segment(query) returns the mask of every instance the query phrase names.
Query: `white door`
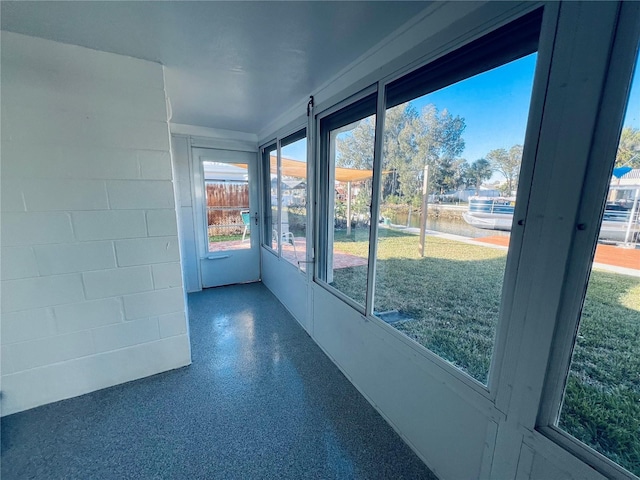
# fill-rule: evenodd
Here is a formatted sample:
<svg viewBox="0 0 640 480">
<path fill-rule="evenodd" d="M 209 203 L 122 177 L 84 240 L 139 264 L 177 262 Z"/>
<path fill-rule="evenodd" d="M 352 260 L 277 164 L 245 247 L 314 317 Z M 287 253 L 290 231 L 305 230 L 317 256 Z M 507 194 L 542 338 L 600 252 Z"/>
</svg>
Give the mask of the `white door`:
<svg viewBox="0 0 640 480">
<path fill-rule="evenodd" d="M 201 148 L 194 148 L 192 152 L 194 179 L 194 194 L 196 205 L 196 228 L 198 232 L 200 261 L 201 283 L 203 288 L 256 281 L 260 280 L 259 243 L 258 188 L 257 175 L 257 153 Z"/>
</svg>

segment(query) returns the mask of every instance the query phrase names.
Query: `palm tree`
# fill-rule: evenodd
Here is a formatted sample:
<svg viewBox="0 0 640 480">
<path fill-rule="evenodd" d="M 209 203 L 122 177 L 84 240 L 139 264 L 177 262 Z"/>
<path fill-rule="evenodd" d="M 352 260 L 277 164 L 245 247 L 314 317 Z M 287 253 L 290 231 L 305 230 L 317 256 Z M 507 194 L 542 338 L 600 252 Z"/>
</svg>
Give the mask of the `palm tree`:
<svg viewBox="0 0 640 480">
<path fill-rule="evenodd" d="M 466 175 L 470 186 L 476 187 L 475 188 L 477 196 L 479 193 L 479 189 L 483 182 L 491 178 L 493 170 L 489 161 L 483 158 L 474 161 L 467 170 Z"/>
</svg>

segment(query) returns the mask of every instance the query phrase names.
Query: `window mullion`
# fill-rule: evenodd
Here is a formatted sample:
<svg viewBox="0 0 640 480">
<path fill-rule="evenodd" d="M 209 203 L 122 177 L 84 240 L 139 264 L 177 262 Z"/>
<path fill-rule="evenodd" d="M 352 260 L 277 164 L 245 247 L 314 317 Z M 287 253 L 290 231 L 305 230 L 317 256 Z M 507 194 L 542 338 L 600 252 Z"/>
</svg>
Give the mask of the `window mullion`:
<svg viewBox="0 0 640 480">
<path fill-rule="evenodd" d="M 574 239 L 591 232 L 577 233 L 578 211 L 582 188 L 581 184 L 587 171 L 587 157 L 594 151 L 589 138 L 593 138 L 596 120 L 601 113 L 600 97 L 610 51 L 604 39 L 609 38 L 617 16 L 616 7 L 601 4 L 599 13 L 579 4 L 562 4 L 558 28 L 560 48 L 555 48 L 551 69 L 549 94 L 547 98 L 537 150 L 536 167 L 532 181 L 531 194 L 515 291 L 512 321 L 522 326 L 522 341 L 520 345 L 512 345 L 514 354 L 527 359 L 518 368 L 514 390 L 527 390 L 512 406 L 520 411 L 522 425 L 533 426 L 536 422 L 544 375 L 549 359 L 546 353 L 552 342 L 560 314 L 563 295 L 567 295 L 567 284 L 578 277 L 568 272 L 571 267 L 570 257 L 579 253 L 582 262 L 589 255 L 583 247 L 578 250 Z M 580 13 L 581 21 L 577 33 L 572 30 Z M 578 79 L 581 72 L 588 81 Z M 568 178 L 580 179 L 569 183 Z M 536 322 L 524 320 L 536 318 Z M 570 56 L 572 63 L 565 61 Z M 564 89 L 558 87 L 567 83 Z"/>
<path fill-rule="evenodd" d="M 274 221 L 278 221 L 272 217 L 273 204 L 272 206 L 271 187 L 271 153 L 276 151 L 276 140 L 273 140 L 260 149 L 261 157 L 261 181 L 262 215 L 263 222 L 262 229 L 262 244 L 276 255 L 278 250 L 274 250 L 272 245 Z"/>
<path fill-rule="evenodd" d="M 602 205 L 608 174 L 599 177 L 600 186 L 589 184 L 589 166 L 593 161 L 602 166 L 611 156 L 597 144 L 600 129 L 618 128 L 620 110 L 611 117 L 617 106 L 607 98 L 606 92 L 611 60 L 619 57 L 611 51 L 616 26 L 623 17 L 618 12 L 618 6 L 612 3 L 588 4 L 570 2 L 561 4 L 542 120 L 535 153 L 536 161 L 531 182 L 530 197 L 511 309 L 508 341 L 503 363 L 514 366 L 513 371 L 501 378 L 500 389 L 511 396 L 505 413 L 526 430 L 554 423 L 567 371 L 567 356 L 572 347 L 581 304 L 571 300 L 583 296 L 587 275 L 586 265 L 591 256 L 598 234 L 596 225 L 599 212 L 592 210 L 584 216 L 584 202 L 587 197 Z M 516 434 L 505 427 L 498 435 L 496 455 L 507 457 Z M 510 476 L 512 471 L 502 465 L 493 468 L 491 476 L 498 477 Z"/>
<path fill-rule="evenodd" d="M 367 279 L 367 289 L 366 298 L 365 315 L 373 315 L 375 288 L 375 276 L 377 252 L 380 204 L 381 195 L 383 145 L 384 133 L 384 124 L 386 108 L 386 88 L 382 88 L 378 83 L 374 152 L 373 165 L 372 190 L 372 196 L 370 210 L 370 226 L 369 257 Z"/>
<path fill-rule="evenodd" d="M 305 272 L 307 278 L 316 274 L 315 269 L 315 259 L 316 255 L 312 254 L 315 242 L 314 239 L 316 234 L 315 221 L 316 210 L 315 205 L 315 189 L 316 183 L 315 168 L 317 156 L 315 154 L 315 118 L 313 102 L 310 102 L 309 111 L 307 119 L 307 200 L 307 228 L 305 260 L 307 263 L 307 268 Z"/>
<path fill-rule="evenodd" d="M 607 75 L 590 153 L 576 222 L 581 226 L 574 238 L 569 257 L 564 293 L 560 301 L 557 323 L 542 402 L 537 421 L 539 427 L 553 426 L 558 419 L 576 341 L 587 285 L 592 267 L 592 261 L 602 221 L 602 213 L 609 188 L 619 134 L 622 127 L 622 119 L 627 102 L 632 74 L 640 40 L 640 28 L 633 18 L 637 18 L 638 6 L 626 3 L 621 9 L 614 44 L 606 70 Z"/>
<path fill-rule="evenodd" d="M 281 142 L 278 138 L 277 145 L 277 161 L 276 165 L 277 179 L 276 177 L 277 183 L 277 226 L 276 230 L 277 234 L 277 239 L 276 250 L 279 257 L 282 255 L 281 228 L 282 214 L 281 181 Z"/>
</svg>

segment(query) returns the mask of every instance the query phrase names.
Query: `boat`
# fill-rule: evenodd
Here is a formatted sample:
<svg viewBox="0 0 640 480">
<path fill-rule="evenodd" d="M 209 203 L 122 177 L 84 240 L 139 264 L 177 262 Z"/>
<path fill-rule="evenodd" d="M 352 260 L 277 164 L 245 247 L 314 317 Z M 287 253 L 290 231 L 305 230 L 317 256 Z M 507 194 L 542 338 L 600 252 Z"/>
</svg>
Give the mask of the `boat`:
<svg viewBox="0 0 640 480">
<path fill-rule="evenodd" d="M 464 221 L 477 228 L 492 230 L 510 231 L 512 226 L 515 203 L 515 197 L 489 197 L 475 196 L 469 198 L 469 204 L 468 211 L 463 214 Z M 637 207 L 637 198 L 634 202 L 621 201 L 607 202 L 600 231 L 599 239 L 604 241 L 640 243 L 640 211 Z"/>
<path fill-rule="evenodd" d="M 630 205 L 617 203 L 607 203 L 604 213 L 599 236 L 600 240 L 606 240 L 620 242 L 640 243 L 640 218 L 639 211 Z"/>
<path fill-rule="evenodd" d="M 477 228 L 492 230 L 510 231 L 513 219 L 515 204 L 515 198 L 509 197 L 486 197 L 477 196 L 469 198 L 469 206 L 468 211 L 463 213 L 464 220 L 469 224 Z"/>
</svg>

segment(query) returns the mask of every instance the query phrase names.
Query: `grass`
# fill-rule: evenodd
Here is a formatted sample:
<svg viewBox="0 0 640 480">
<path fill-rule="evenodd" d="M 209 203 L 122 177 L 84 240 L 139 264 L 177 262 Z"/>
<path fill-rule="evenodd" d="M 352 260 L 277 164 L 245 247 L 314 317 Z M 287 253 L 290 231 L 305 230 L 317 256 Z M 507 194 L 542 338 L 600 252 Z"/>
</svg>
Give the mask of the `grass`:
<svg viewBox="0 0 640 480">
<path fill-rule="evenodd" d="M 419 257 L 418 237 L 381 228 L 379 240 L 374 311 L 379 312 L 397 310 L 412 320 L 391 324 L 396 328 L 480 381 L 486 382 L 490 364 L 499 310 L 506 255 L 506 251 L 427 236 L 426 258 Z M 559 426 L 636 474 L 640 473 L 640 278 L 595 270 L 591 275 Z M 366 266 L 334 270 L 334 287 L 364 305 L 366 289 Z M 367 231 L 355 230 L 351 237 L 336 231 L 335 250 L 367 258 L 368 251 Z"/>
<path fill-rule="evenodd" d="M 226 241 L 231 241 L 242 240 L 242 234 L 234 234 L 230 235 L 213 235 L 209 236 L 209 241 L 213 243 L 221 242 Z"/>
<path fill-rule="evenodd" d="M 563 429 L 634 473 L 640 476 L 640 279 L 606 272 L 594 271 L 588 287 L 576 346 L 559 424 Z"/>
</svg>

